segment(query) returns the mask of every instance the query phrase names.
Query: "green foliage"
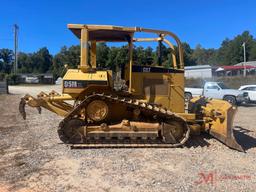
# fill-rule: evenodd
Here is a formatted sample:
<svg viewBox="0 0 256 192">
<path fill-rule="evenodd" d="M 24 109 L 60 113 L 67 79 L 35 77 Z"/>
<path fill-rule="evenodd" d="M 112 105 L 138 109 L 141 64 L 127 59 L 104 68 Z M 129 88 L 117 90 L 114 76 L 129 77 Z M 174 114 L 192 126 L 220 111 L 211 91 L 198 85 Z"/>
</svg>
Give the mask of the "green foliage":
<svg viewBox="0 0 256 192">
<path fill-rule="evenodd" d="M 45 47 L 40 49 L 39 50 L 39 51 L 34 54 L 32 58 L 33 62 L 35 65 L 35 67 L 33 71 L 35 73 L 46 73 L 50 71 L 50 67 L 52 66 L 52 57 L 49 52 L 47 48 Z"/>
<path fill-rule="evenodd" d="M 108 57 L 107 64 L 107 68 L 109 68 L 113 70 L 114 71 L 118 71 L 128 63 L 128 59 L 129 57 L 128 52 L 128 48 L 127 46 L 124 46 L 120 47 L 111 47 L 110 50 Z"/>
<path fill-rule="evenodd" d="M 251 61 L 256 60 L 256 43 L 253 43 L 249 52 L 249 56 L 248 60 Z"/>
<path fill-rule="evenodd" d="M 46 73 L 51 71 L 52 63 L 52 55 L 51 55 L 46 47 L 43 47 L 36 52 L 31 54 L 30 52 L 29 54 L 23 53 L 19 53 L 18 58 L 18 72 L 21 73 Z"/>
<path fill-rule="evenodd" d="M 19 52 L 18 61 L 18 68 L 20 73 L 32 73 L 33 71 L 34 66 L 33 65 L 32 54 L 20 53 Z"/>
<path fill-rule="evenodd" d="M 9 49 L 0 49 L 0 72 L 6 73 L 10 74 L 8 73 L 11 73 L 13 61 L 13 51 Z"/>
<path fill-rule="evenodd" d="M 225 39 L 222 43 L 220 49 L 206 49 L 199 45 L 197 45 L 193 50 L 188 43 L 182 43 L 184 54 L 184 60 L 185 66 L 199 65 L 203 65 L 207 64 L 212 65 L 233 65 L 243 61 L 243 50 L 242 43 L 246 42 L 246 54 L 247 60 L 256 60 L 256 40 L 247 30 L 240 35 L 238 35 L 232 39 Z M 80 46 L 78 45 L 69 47 L 63 46 L 59 52 L 53 57 L 45 46 L 34 53 L 19 53 L 18 58 L 18 73 L 43 73 L 52 72 L 56 78 L 65 74 L 66 70 L 65 65 L 67 64 L 69 68 L 77 68 L 80 62 Z M 123 67 L 127 64 L 129 55 L 128 54 L 128 46 L 114 47 L 110 47 L 105 43 L 97 43 L 97 67 L 105 69 L 107 68 L 116 71 Z M 135 65 L 159 65 L 159 60 L 158 56 L 159 44 L 154 51 L 151 47 L 134 46 L 133 61 Z M 6 49 L 0 49 L 0 73 L 10 74 L 13 70 L 13 61 L 14 55 L 12 50 Z M 172 58 L 172 50 L 163 44 L 161 46 L 161 61 L 163 66 L 167 68 L 171 67 L 173 63 Z M 174 52 L 178 52 L 176 45 Z M 179 60 L 179 56 L 177 56 L 177 60 Z"/>
<path fill-rule="evenodd" d="M 8 81 L 8 84 L 13 85 L 15 85 L 19 83 L 19 76 L 15 74 L 11 73 L 12 74 L 8 74 L 6 77 Z"/>
<path fill-rule="evenodd" d="M 105 68 L 107 67 L 107 63 L 109 55 L 110 49 L 106 44 L 107 43 L 98 43 L 97 46 L 96 50 L 97 54 L 97 66 L 100 68 Z"/>
<path fill-rule="evenodd" d="M 184 51 L 184 60 L 185 66 L 199 65 L 203 65 L 207 64 L 212 65 L 232 65 L 243 61 L 243 50 L 241 46 L 244 41 L 246 41 L 247 58 L 251 60 L 256 60 L 256 40 L 249 34 L 250 33 L 246 31 L 240 35 L 239 35 L 232 40 L 225 39 L 219 49 L 204 49 L 201 45 L 197 45 L 195 49 L 192 49 L 188 43 L 181 43 Z M 100 68 L 107 68 L 116 71 L 125 65 L 128 61 L 128 46 L 114 47 L 109 47 L 104 43 L 97 43 L 97 66 Z M 53 59 L 53 72 L 56 78 L 58 76 L 63 76 L 65 72 L 64 64 L 68 64 L 70 68 L 76 68 L 79 63 L 80 47 L 78 46 L 71 46 L 70 48 L 64 47 L 61 50 Z M 145 47 L 140 46 L 134 47 L 133 60 L 135 65 L 157 65 L 159 62 L 158 58 L 158 54 L 159 46 L 154 50 L 149 47 Z M 162 44 L 161 46 L 162 54 L 162 65 L 167 68 L 172 66 L 172 60 L 171 49 Z M 175 47 L 175 51 L 177 54 L 177 47 Z"/>
<path fill-rule="evenodd" d="M 109 47 L 104 43 L 99 43 L 97 46 L 97 66 L 104 68 L 113 69 L 111 70 L 117 71 L 128 63 L 129 57 L 128 50 L 128 46 L 114 47 Z M 145 48 L 140 46 L 138 47 L 134 47 L 133 56 L 133 58 L 134 64 L 139 65 L 149 65 L 153 64 L 154 57 L 153 50 L 153 49 L 149 47 Z"/>
<path fill-rule="evenodd" d="M 68 68 L 77 68 L 78 64 L 79 66 L 80 58 L 80 46 L 72 46 L 68 48 L 65 46 L 63 47 L 62 47 L 59 53 L 54 56 L 53 61 L 52 71 L 55 78 L 59 77 L 60 76 L 62 77 L 65 73 L 65 65 L 68 65 Z"/>
<path fill-rule="evenodd" d="M 192 55 L 193 53 L 193 49 L 191 49 L 190 45 L 187 43 L 182 43 L 182 45 L 184 53 L 184 60 L 185 66 L 192 66 L 197 64 L 195 60 Z"/>
<path fill-rule="evenodd" d="M 219 65 L 233 65 L 237 63 L 242 62 L 244 59 L 244 54 L 242 45 L 245 41 L 246 45 L 246 58 L 248 58 L 250 60 L 255 60 L 256 58 L 256 52 L 255 54 L 256 48 L 256 40 L 252 38 L 254 37 L 248 32 L 250 31 L 245 31 L 240 35 L 236 36 L 233 40 L 226 39 L 223 41 L 221 46 L 219 50 L 218 51 L 217 60 Z"/>
<path fill-rule="evenodd" d="M 202 47 L 200 44 L 196 46 L 196 47 L 193 51 L 191 56 L 193 60 L 194 60 L 197 65 L 206 65 L 204 64 L 214 65 L 216 64 L 217 50 L 213 49 L 208 49 L 202 48 Z"/>
<path fill-rule="evenodd" d="M 133 55 L 134 64 L 137 65 L 152 65 L 154 61 L 153 49 L 150 47 L 145 48 L 141 46 L 137 47 L 135 47 Z"/>
<path fill-rule="evenodd" d="M 3 81 L 5 79 L 6 75 L 5 73 L 1 72 L 0 73 L 0 81 Z"/>
</svg>

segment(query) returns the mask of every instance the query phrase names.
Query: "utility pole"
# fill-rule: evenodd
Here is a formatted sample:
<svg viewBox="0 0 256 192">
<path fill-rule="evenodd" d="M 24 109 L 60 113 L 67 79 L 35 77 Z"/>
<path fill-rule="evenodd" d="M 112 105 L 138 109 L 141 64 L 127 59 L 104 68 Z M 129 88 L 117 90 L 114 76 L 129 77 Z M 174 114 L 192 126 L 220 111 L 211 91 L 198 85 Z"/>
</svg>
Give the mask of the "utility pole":
<svg viewBox="0 0 256 192">
<path fill-rule="evenodd" d="M 14 24 L 14 72 L 16 75 L 18 68 L 18 30 L 19 28 L 17 24 Z"/>
<path fill-rule="evenodd" d="M 243 76 L 246 77 L 246 53 L 245 42 L 243 42 L 242 47 L 243 45 L 244 57 L 243 68 L 244 68 L 243 72 Z"/>
</svg>

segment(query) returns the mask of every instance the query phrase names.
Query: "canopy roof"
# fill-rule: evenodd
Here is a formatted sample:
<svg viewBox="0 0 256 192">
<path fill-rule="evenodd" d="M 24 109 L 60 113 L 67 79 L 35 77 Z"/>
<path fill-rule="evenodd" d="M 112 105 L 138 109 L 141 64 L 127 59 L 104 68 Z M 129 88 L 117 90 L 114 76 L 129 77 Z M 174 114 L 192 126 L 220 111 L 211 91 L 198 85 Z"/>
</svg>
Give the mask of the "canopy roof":
<svg viewBox="0 0 256 192">
<path fill-rule="evenodd" d="M 80 40 L 81 36 L 81 29 L 86 28 L 89 32 L 89 41 L 94 41 L 92 40 L 99 41 L 114 41 L 112 42 L 118 41 L 116 42 L 128 41 L 130 37 L 134 32 L 139 31 L 139 28 L 135 27 L 123 27 L 119 26 L 103 25 L 92 25 L 72 24 L 68 24 L 68 27 Z"/>
<path fill-rule="evenodd" d="M 256 67 L 254 66 L 248 65 L 244 65 L 246 66 L 223 66 L 219 67 L 216 71 L 232 70 L 243 70 L 244 68 L 247 69 L 256 69 Z"/>
<path fill-rule="evenodd" d="M 83 43 L 83 49 L 87 49 L 84 43 L 89 41 L 106 42 L 121 42 L 140 41 L 162 41 L 166 43 L 173 51 L 172 53 L 171 51 L 173 62 L 174 68 L 176 68 L 177 57 L 175 56 L 176 52 L 174 47 L 172 43 L 166 38 L 168 36 L 174 39 L 176 42 L 178 48 L 179 62 L 180 67 L 182 70 L 184 66 L 183 53 L 182 44 L 179 38 L 173 33 L 169 31 L 161 30 L 150 29 L 138 27 L 126 27 L 107 25 L 96 25 L 72 24 L 68 24 L 68 28 L 80 39 L 81 39 L 81 34 L 83 34 L 82 38 L 81 43 Z M 158 38 L 133 38 L 133 34 L 136 32 L 152 33 L 158 36 L 156 37 Z M 86 29 L 88 31 L 88 37 L 87 34 Z M 82 31 L 86 33 L 81 33 Z M 86 30 L 84 31 L 85 28 Z"/>
</svg>

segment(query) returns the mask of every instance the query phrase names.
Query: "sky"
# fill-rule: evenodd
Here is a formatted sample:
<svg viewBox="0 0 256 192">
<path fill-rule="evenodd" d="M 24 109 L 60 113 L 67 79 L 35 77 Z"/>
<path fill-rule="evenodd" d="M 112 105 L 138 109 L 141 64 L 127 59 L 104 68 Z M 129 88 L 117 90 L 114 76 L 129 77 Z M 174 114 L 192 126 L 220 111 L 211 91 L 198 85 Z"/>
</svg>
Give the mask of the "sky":
<svg viewBox="0 0 256 192">
<path fill-rule="evenodd" d="M 63 45 L 70 46 L 79 43 L 78 39 L 67 29 L 67 23 L 116 25 L 132 27 L 136 26 L 171 31 L 178 35 L 183 42 L 188 42 L 192 48 L 199 44 L 206 48 L 216 48 L 220 47 L 222 41 L 226 38 L 232 38 L 246 30 L 256 37 L 256 0 L 162 0 L 160 1 L 154 0 L 58 0 L 0 0 L 0 48 L 6 48 L 13 49 L 13 24 L 19 25 L 19 51 L 26 52 L 35 52 L 40 48 L 46 46 L 52 54 L 56 54 Z"/>
</svg>

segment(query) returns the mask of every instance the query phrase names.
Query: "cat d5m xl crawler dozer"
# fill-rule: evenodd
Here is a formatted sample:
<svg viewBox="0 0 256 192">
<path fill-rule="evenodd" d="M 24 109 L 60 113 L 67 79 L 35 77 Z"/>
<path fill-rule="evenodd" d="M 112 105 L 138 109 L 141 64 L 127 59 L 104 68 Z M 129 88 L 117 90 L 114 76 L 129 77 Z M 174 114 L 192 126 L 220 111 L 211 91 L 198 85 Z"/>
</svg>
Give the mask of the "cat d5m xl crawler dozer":
<svg viewBox="0 0 256 192">
<path fill-rule="evenodd" d="M 80 39 L 81 48 L 80 64 L 77 69 L 68 69 L 63 78 L 62 89 L 63 87 L 62 95 L 54 91 L 48 94 L 41 92 L 36 98 L 30 95 L 24 96 L 21 100 L 19 109 L 24 119 L 26 118 L 25 105 L 36 107 L 40 112 L 42 107 L 59 115 L 64 117 L 59 126 L 58 131 L 59 137 L 64 143 L 95 147 L 120 147 L 145 147 L 150 146 L 159 147 L 175 147 L 183 145 L 189 138 L 190 134 L 197 134 L 203 131 L 207 132 L 231 148 L 243 151 L 241 147 L 236 141 L 233 136 L 232 124 L 236 109 L 227 102 L 220 100 L 207 99 L 202 97 L 192 99 L 189 104 L 188 108 L 188 112 L 185 112 L 184 89 L 184 69 L 183 52 L 180 40 L 175 34 L 167 31 L 148 29 L 137 27 L 131 28 L 116 26 L 68 24 L 68 28 Z M 98 42 L 128 42 L 128 61 L 126 65 L 121 67 L 121 73 L 118 87 L 113 74 L 111 70 L 105 70 L 101 69 L 96 65 L 97 61 L 96 47 Z M 157 42 L 160 44 L 164 43 L 170 47 L 170 54 L 172 61 L 172 66 L 168 68 L 161 67 L 161 49 L 159 49 L 159 61 L 158 65 L 147 65 L 133 64 L 133 44 L 137 42 Z M 147 35 L 154 35 L 155 37 L 139 38 L 134 35 L 141 32 Z M 177 50 L 171 42 L 170 37 L 175 42 Z"/>
</svg>

